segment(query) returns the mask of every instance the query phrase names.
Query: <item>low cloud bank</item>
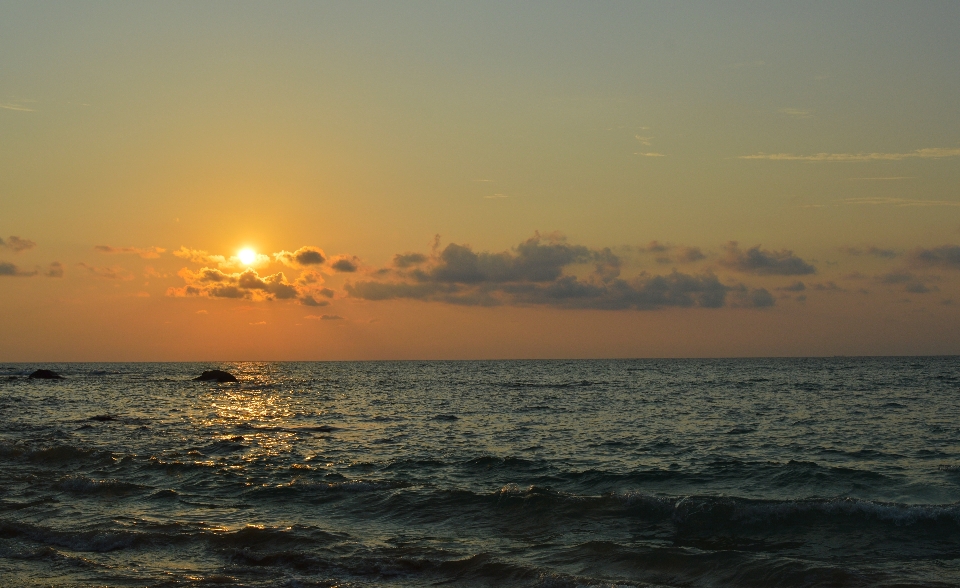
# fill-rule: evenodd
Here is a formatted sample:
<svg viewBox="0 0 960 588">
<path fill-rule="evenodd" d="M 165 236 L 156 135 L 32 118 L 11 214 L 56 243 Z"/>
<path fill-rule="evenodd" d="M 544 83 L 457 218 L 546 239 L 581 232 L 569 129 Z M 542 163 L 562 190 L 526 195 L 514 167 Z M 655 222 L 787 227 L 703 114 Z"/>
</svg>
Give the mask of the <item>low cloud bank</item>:
<svg viewBox="0 0 960 588">
<path fill-rule="evenodd" d="M 740 272 L 761 275 L 806 275 L 816 273 L 816 268 L 802 259 L 794 255 L 792 251 L 786 250 L 776 251 L 762 250 L 758 245 L 745 250 L 740 250 L 738 242 L 730 241 L 725 248 L 726 254 L 720 261 L 721 265 Z"/>
<path fill-rule="evenodd" d="M 695 275 L 674 272 L 664 275 L 651 275 L 644 273 L 629 279 L 620 278 L 621 259 L 608 248 L 596 249 L 570 244 L 561 236 L 542 237 L 538 233 L 508 252 L 477 252 L 467 245 L 449 244 L 441 251 L 430 256 L 409 253 L 396 256 L 392 267 L 377 273 L 384 278 L 348 283 L 344 288 L 353 297 L 369 300 L 381 300 L 402 298 L 470 305 L 545 305 L 563 308 L 652 310 L 667 307 L 692 307 L 719 308 L 724 306 L 763 307 L 774 305 L 774 299 L 766 289 L 750 289 L 743 285 L 731 286 L 723 284 L 711 271 Z"/>
<path fill-rule="evenodd" d="M 15 253 L 18 253 L 22 251 L 28 250 L 36 246 L 36 243 L 31 240 L 12 235 L 5 240 L 0 237 L 0 248 L 8 249 Z"/>
</svg>

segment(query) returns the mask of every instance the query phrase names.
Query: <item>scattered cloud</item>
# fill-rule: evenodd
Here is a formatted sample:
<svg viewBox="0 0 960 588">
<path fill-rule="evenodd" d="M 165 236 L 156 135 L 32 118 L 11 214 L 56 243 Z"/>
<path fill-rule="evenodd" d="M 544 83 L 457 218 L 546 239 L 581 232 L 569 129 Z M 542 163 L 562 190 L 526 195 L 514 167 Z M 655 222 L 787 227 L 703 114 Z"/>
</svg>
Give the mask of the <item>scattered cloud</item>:
<svg viewBox="0 0 960 588">
<path fill-rule="evenodd" d="M 293 252 L 288 252 L 284 250 L 274 254 L 274 259 L 279 262 L 290 267 L 297 268 L 322 265 L 326 261 L 326 257 L 321 248 L 310 246 L 305 246 Z"/>
<path fill-rule="evenodd" d="M 648 136 L 635 135 L 636 140 L 642 145 L 647 146 L 652 146 L 652 140 L 656 137 Z"/>
<path fill-rule="evenodd" d="M 111 280 L 121 280 L 126 281 L 133 280 L 134 276 L 127 270 L 119 266 L 105 267 L 92 266 L 82 262 L 76 264 L 87 271 L 91 274 L 99 278 Z"/>
<path fill-rule="evenodd" d="M 764 275 L 804 275 L 816 273 L 816 268 L 793 254 L 793 252 L 788 250 L 775 251 L 761 250 L 759 245 L 746 250 L 739 249 L 737 241 L 731 241 L 726 246 L 726 256 L 720 260 L 721 265 L 740 272 Z"/>
<path fill-rule="evenodd" d="M 752 160 L 824 162 L 858 162 L 881 161 L 899 161 L 909 159 L 936 159 L 956 157 L 960 156 L 960 148 L 925 148 L 909 152 L 901 153 L 820 153 L 808 155 L 801 155 L 786 153 L 759 153 L 751 155 L 738 156 L 739 159 Z"/>
<path fill-rule="evenodd" d="M 31 240 L 20 238 L 21 237 L 11 235 L 7 240 L 0 238 L 0 248 L 5 248 L 17 253 L 30 249 L 36 246 L 36 243 Z"/>
<path fill-rule="evenodd" d="M 130 253 L 135 254 L 145 259 L 155 259 L 160 257 L 160 255 L 166 251 L 164 248 L 153 246 L 143 249 L 132 247 L 115 247 L 107 245 L 97 245 L 93 249 L 101 253 L 112 254 L 123 254 Z"/>
<path fill-rule="evenodd" d="M 856 197 L 854 198 L 845 198 L 844 202 L 850 204 L 873 205 L 890 205 L 900 207 L 917 206 L 921 207 L 936 206 L 946 206 L 951 207 L 960 206 L 960 201 L 928 200 L 922 200 L 887 197 Z"/>
<path fill-rule="evenodd" d="M 879 248 L 874 246 L 870 246 L 865 248 L 851 247 L 844 247 L 840 250 L 848 255 L 855 256 L 870 256 L 887 259 L 891 259 L 897 257 L 898 254 L 895 250 Z"/>
<path fill-rule="evenodd" d="M 811 284 L 811 289 L 818 291 L 840 291 L 842 292 L 846 290 L 832 281 L 827 282 L 819 283 L 815 283 Z"/>
<path fill-rule="evenodd" d="M 890 272 L 876 276 L 877 281 L 884 284 L 897 284 L 911 282 L 917 279 L 911 273 L 902 271 Z"/>
<path fill-rule="evenodd" d="M 596 249 L 570 244 L 560 235 L 543 236 L 536 234 L 510 251 L 498 252 L 475 251 L 467 245 L 450 244 L 411 269 L 392 269 L 386 279 L 359 281 L 347 284 L 345 288 L 350 296 L 370 301 L 402 298 L 467 305 L 546 305 L 560 308 L 649 310 L 666 307 L 694 307 L 717 308 L 727 305 L 729 292 L 731 306 L 766 307 L 774 302 L 767 290 L 725 285 L 710 271 L 695 276 L 675 271 L 665 275 L 641 274 L 630 279 L 620 278 L 621 260 L 608 248 Z M 593 267 L 587 275 L 565 272 L 585 267 Z"/>
<path fill-rule="evenodd" d="M 181 248 L 172 252 L 174 256 L 187 260 L 193 263 L 205 265 L 214 264 L 221 265 L 226 265 L 227 261 L 225 257 L 221 255 L 212 255 L 205 251 L 201 250 L 190 249 L 181 245 Z"/>
<path fill-rule="evenodd" d="M 0 262 L 0 277 L 28 277 L 36 275 L 38 271 L 24 271 L 14 264 L 6 262 Z"/>
<path fill-rule="evenodd" d="M 921 294 L 926 293 L 938 290 L 935 288 L 932 289 L 920 282 L 911 282 L 904 287 L 905 291 L 910 293 Z"/>
<path fill-rule="evenodd" d="M 642 246 L 637 249 L 642 252 L 658 254 L 654 261 L 661 264 L 682 263 L 692 263 L 706 258 L 699 247 L 677 246 L 666 244 L 653 240 L 646 247 Z"/>
<path fill-rule="evenodd" d="M 661 253 L 669 251 L 671 248 L 671 246 L 661 243 L 657 240 L 653 240 L 645 247 L 641 247 L 640 250 L 642 251 L 654 253 Z"/>
<path fill-rule="evenodd" d="M 64 267 L 60 262 L 54 261 L 49 264 L 48 269 L 45 274 L 46 277 L 55 278 L 62 278 L 64 274 Z"/>
<path fill-rule="evenodd" d="M 359 260 L 356 256 L 340 255 L 330 260 L 330 267 L 336 271 L 348 273 L 356 272 L 359 268 Z"/>
<path fill-rule="evenodd" d="M 896 271 L 876 276 L 875 279 L 879 283 L 887 285 L 898 285 L 903 284 L 905 292 L 917 294 L 925 293 L 938 290 L 935 288 L 929 288 L 918 278 L 911 273 L 906 271 Z"/>
<path fill-rule="evenodd" d="M 329 305 L 331 303 L 329 301 L 321 300 L 317 300 L 314 295 L 304 295 L 299 299 L 301 304 L 307 306 L 316 307 L 320 307 Z"/>
<path fill-rule="evenodd" d="M 403 254 L 396 254 L 393 259 L 393 266 L 399 268 L 409 268 L 424 263 L 428 259 L 426 255 L 419 253 L 407 253 Z"/>
<path fill-rule="evenodd" d="M 792 284 L 786 286 L 778 287 L 775 289 L 779 291 L 796 292 L 800 292 L 806 290 L 806 285 L 801 281 L 797 281 Z"/>
<path fill-rule="evenodd" d="M 296 285 L 288 282 L 282 272 L 267 276 L 261 278 L 253 268 L 237 273 L 226 273 L 218 269 L 205 267 L 196 272 L 183 267 L 178 274 L 186 284 L 179 288 L 170 287 L 166 294 L 173 297 L 204 296 L 218 298 L 246 299 L 255 301 L 276 300 L 289 300 L 301 298 L 305 295 Z"/>
<path fill-rule="evenodd" d="M 640 155 L 646 157 L 666 157 L 666 155 L 658 152 L 637 152 L 636 155 Z"/>
<path fill-rule="evenodd" d="M 933 248 L 917 248 L 909 252 L 908 257 L 908 263 L 914 267 L 938 267 L 952 269 L 960 269 L 960 246 L 956 245 L 944 245 Z"/>
<path fill-rule="evenodd" d="M 774 297 L 764 288 L 750 289 L 745 286 L 741 285 L 739 287 L 731 289 L 731 295 L 730 306 L 738 308 L 759 308 L 770 307 L 775 305 Z"/>
<path fill-rule="evenodd" d="M 333 320 L 343 320 L 343 317 L 336 315 L 332 315 L 324 314 L 322 315 L 308 315 L 304 317 L 305 319 L 312 320 L 328 321 Z"/>
<path fill-rule="evenodd" d="M 681 263 L 690 263 L 705 259 L 706 256 L 703 254 L 699 247 L 679 246 L 674 256 L 674 260 Z"/>
<path fill-rule="evenodd" d="M 202 250 L 196 250 L 181 246 L 181 248 L 172 252 L 174 256 L 184 259 L 199 265 L 216 265 L 223 269 L 242 269 L 250 267 L 260 267 L 268 264 L 273 260 L 270 256 L 259 253 L 255 254 L 254 260 L 250 263 L 245 263 L 236 255 L 228 257 L 221 255 L 215 255 Z"/>
<path fill-rule="evenodd" d="M 484 196 L 484 199 L 499 199 L 508 198 L 509 196 L 505 194 L 500 193 L 497 193 L 493 194 Z"/>
</svg>

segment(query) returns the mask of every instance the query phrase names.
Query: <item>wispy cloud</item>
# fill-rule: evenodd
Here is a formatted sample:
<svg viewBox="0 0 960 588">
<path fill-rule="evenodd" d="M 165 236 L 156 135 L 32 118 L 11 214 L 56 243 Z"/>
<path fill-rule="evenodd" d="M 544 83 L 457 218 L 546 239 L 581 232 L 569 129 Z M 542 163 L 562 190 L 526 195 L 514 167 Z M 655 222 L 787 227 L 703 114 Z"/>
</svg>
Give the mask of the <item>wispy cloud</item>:
<svg viewBox="0 0 960 588">
<path fill-rule="evenodd" d="M 738 156 L 739 159 L 752 160 L 825 162 L 859 162 L 882 161 L 899 161 L 909 159 L 935 159 L 960 157 L 960 148 L 925 148 L 909 152 L 901 153 L 882 153 L 878 152 L 866 153 L 820 153 L 808 155 L 802 155 L 787 153 L 759 153 L 751 155 Z"/>
<path fill-rule="evenodd" d="M 281 263 L 290 267 L 300 268 L 308 266 L 319 265 L 323 264 L 326 260 L 326 256 L 322 249 L 312 246 L 305 246 L 293 252 L 282 250 L 277 253 L 273 254 L 274 259 Z"/>
<path fill-rule="evenodd" d="M 111 280 L 121 280 L 126 281 L 133 280 L 134 276 L 124 268 L 116 266 L 110 267 L 103 267 L 91 266 L 85 263 L 81 262 L 76 265 L 86 270 L 91 274 L 99 278 Z"/>
<path fill-rule="evenodd" d="M 652 141 L 655 137 L 651 136 L 647 136 L 635 135 L 635 137 L 639 143 L 645 146 L 649 146 L 652 145 Z"/>
<path fill-rule="evenodd" d="M 308 315 L 304 317 L 305 319 L 312 320 L 328 321 L 333 320 L 343 320 L 343 317 L 336 315 L 332 315 L 324 314 L 322 315 Z"/>
<path fill-rule="evenodd" d="M 847 179 L 857 181 L 894 181 L 912 179 L 916 179 L 916 176 L 891 176 L 889 177 L 853 177 Z"/>
<path fill-rule="evenodd" d="M 0 109 L 4 109 L 8 110 L 26 112 L 36 112 L 35 110 L 18 104 L 12 103 L 0 103 Z"/>
<path fill-rule="evenodd" d="M 508 198 L 509 196 L 505 194 L 499 193 L 495 193 L 495 194 L 484 196 L 484 199 L 499 199 Z"/>
<path fill-rule="evenodd" d="M 807 110 L 803 109 L 791 108 L 782 108 L 778 109 L 779 113 L 795 118 L 813 118 L 812 111 Z"/>
<path fill-rule="evenodd" d="M 666 155 L 661 153 L 655 152 L 638 152 L 634 154 L 636 155 L 640 155 L 646 157 L 665 157 Z"/>
<path fill-rule="evenodd" d="M 844 202 L 849 204 L 872 205 L 888 205 L 900 207 L 918 207 L 941 206 L 955 207 L 960 205 L 960 201 L 928 200 L 921 200 L 887 197 L 856 197 L 844 199 Z"/>
<path fill-rule="evenodd" d="M 865 248 L 853 247 L 842 247 L 841 250 L 847 254 L 853 256 L 871 256 L 880 258 L 891 259 L 897 257 L 898 253 L 894 250 L 890 249 L 885 249 L 874 246 L 870 246 Z"/>
<path fill-rule="evenodd" d="M 97 245 L 93 249 L 101 253 L 114 254 L 121 254 L 130 253 L 135 254 L 145 259 L 155 259 L 160 257 L 160 255 L 166 251 L 164 248 L 153 246 L 144 249 L 133 247 L 115 247 L 107 245 Z"/>
<path fill-rule="evenodd" d="M 0 248 L 7 248 L 16 253 L 30 249 L 36 246 L 36 243 L 30 240 L 11 235 L 6 241 L 0 237 Z"/>
</svg>

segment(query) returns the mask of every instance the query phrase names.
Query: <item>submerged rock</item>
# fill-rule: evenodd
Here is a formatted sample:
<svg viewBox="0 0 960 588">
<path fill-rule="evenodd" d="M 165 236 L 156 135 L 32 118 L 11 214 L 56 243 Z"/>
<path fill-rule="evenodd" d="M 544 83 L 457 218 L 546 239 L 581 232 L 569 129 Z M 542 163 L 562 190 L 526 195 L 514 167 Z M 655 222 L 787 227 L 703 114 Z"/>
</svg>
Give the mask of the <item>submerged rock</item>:
<svg viewBox="0 0 960 588">
<path fill-rule="evenodd" d="M 238 382 L 235 376 L 227 372 L 220 370 L 208 370 L 210 371 L 205 371 L 198 377 L 193 379 L 196 381 L 214 381 L 219 383 Z"/>
<path fill-rule="evenodd" d="M 50 370 L 42 369 L 38 369 L 29 375 L 29 378 L 40 379 L 65 379 L 57 373 Z"/>
</svg>

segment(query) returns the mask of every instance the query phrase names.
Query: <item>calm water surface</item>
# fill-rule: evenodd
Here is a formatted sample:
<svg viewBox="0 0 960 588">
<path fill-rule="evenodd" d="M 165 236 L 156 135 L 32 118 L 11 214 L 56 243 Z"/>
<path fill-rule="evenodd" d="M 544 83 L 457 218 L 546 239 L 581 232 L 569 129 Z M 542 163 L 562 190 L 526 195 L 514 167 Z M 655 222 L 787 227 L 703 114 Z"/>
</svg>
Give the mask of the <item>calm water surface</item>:
<svg viewBox="0 0 960 588">
<path fill-rule="evenodd" d="M 842 358 L 832 359 L 159 364 L 0 364 L 0 585 L 6 586 L 872 586 L 960 586 L 960 358 Z M 240 385 L 192 382 L 191 378 L 210 368 L 228 369 L 239 376 Z M 55 369 L 67 379 L 41 382 L 24 377 L 39 366 Z"/>
</svg>

